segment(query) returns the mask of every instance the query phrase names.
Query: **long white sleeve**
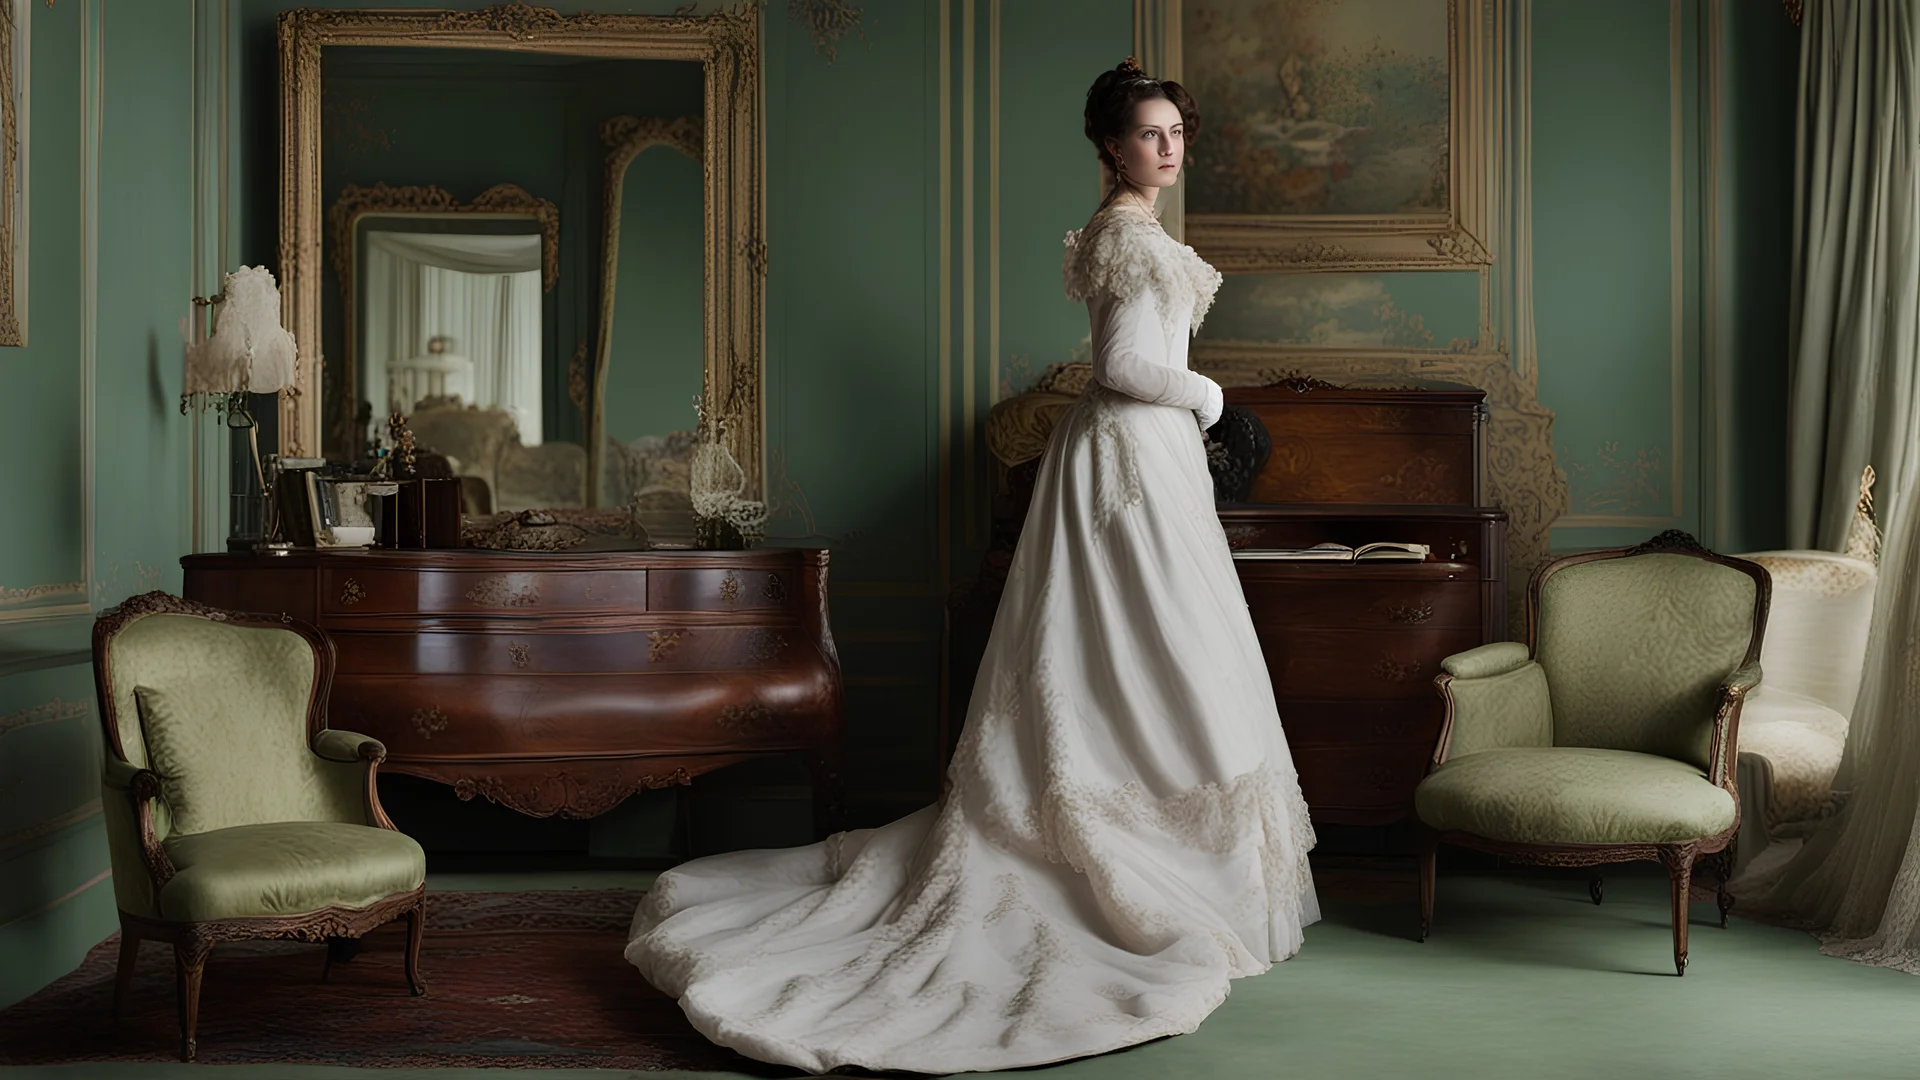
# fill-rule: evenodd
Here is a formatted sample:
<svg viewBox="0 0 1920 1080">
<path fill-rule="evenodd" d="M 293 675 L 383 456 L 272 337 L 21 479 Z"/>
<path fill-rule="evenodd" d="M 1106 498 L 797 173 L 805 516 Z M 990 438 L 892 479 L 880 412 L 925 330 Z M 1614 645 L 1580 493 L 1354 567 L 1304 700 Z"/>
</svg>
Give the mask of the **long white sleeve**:
<svg viewBox="0 0 1920 1080">
<path fill-rule="evenodd" d="M 1212 379 L 1170 363 L 1168 344 L 1151 292 L 1141 291 L 1121 300 L 1106 292 L 1087 299 L 1092 331 L 1093 377 L 1100 385 L 1146 402 L 1198 410 L 1205 408 L 1216 387 Z"/>
</svg>

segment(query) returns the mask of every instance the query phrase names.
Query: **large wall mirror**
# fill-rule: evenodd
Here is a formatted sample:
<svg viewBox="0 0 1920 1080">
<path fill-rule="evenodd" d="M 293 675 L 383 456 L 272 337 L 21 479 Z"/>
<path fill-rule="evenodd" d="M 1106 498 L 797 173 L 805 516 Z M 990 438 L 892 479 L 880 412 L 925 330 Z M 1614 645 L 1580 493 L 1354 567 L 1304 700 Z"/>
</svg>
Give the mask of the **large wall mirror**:
<svg viewBox="0 0 1920 1080">
<path fill-rule="evenodd" d="M 747 498 L 762 494 L 763 247 L 756 10 L 683 17 L 563 15 L 517 3 L 476 11 L 289 11 L 280 17 L 283 87 L 282 287 L 288 322 L 300 346 L 300 392 L 282 402 L 281 453 L 358 461 L 396 413 L 406 416 L 422 452 L 462 478 L 470 512 L 593 506 L 634 510 L 657 543 L 693 540 L 688 467 L 700 398 L 748 477 Z"/>
</svg>

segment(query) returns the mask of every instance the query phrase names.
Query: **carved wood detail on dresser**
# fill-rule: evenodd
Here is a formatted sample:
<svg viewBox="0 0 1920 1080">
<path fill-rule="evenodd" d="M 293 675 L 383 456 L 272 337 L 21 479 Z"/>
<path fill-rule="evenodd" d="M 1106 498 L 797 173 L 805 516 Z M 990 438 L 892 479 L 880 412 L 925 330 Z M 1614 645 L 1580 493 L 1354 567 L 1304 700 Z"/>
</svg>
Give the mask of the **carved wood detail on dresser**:
<svg viewBox="0 0 1920 1080">
<path fill-rule="evenodd" d="M 828 616 L 825 550 L 762 548 L 745 551 L 669 551 L 575 554 L 449 550 L 299 551 L 283 556 L 209 554 L 184 557 L 186 596 L 232 610 L 291 614 L 322 627 L 339 656 L 329 709 L 330 724 L 380 739 L 389 750 L 385 768 L 450 784 L 462 799 L 479 795 L 532 816 L 590 817 L 607 811 L 638 790 L 691 783 L 694 776 L 750 758 L 789 753 L 805 759 L 815 788 L 815 828 L 822 836 L 845 826 L 842 780 L 843 681 Z"/>
<path fill-rule="evenodd" d="M 1433 753 L 1443 714 L 1432 682 L 1445 656 L 1506 637 L 1506 514 L 1482 503 L 1485 394 L 1472 387 L 1436 383 L 1402 388 L 1349 388 L 1295 378 L 1264 387 L 1228 387 L 1226 404 L 1251 415 L 1269 435 L 1273 451 L 1252 476 L 1244 502 L 1221 504 L 1218 511 L 1231 548 L 1298 548 L 1328 542 L 1354 547 L 1377 541 L 1424 543 L 1432 550 L 1428 561 L 1361 563 L 1237 560 L 1236 565 L 1275 688 L 1278 707 L 1313 820 L 1352 825 L 1387 825 L 1412 816 L 1412 795 Z"/>
</svg>

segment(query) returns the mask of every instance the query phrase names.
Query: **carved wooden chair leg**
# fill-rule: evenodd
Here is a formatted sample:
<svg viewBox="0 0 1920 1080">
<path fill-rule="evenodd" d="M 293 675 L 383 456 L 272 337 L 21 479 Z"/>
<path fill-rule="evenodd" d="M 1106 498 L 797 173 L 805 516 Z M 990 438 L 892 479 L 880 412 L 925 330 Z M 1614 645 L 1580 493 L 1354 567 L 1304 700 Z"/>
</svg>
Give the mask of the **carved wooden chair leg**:
<svg viewBox="0 0 1920 1080">
<path fill-rule="evenodd" d="M 193 1062 L 197 1055 L 197 1022 L 200 992 L 205 965 L 211 950 L 211 944 L 189 938 L 174 944 L 180 1033 L 180 1057 L 183 1062 Z"/>
<path fill-rule="evenodd" d="M 321 982 L 329 981 L 331 968 L 336 964 L 351 963 L 358 955 L 361 943 L 358 939 L 336 936 L 327 938 Z"/>
<path fill-rule="evenodd" d="M 1684 976 L 1688 960 L 1689 904 L 1694 853 L 1692 845 L 1667 845 L 1660 848 L 1660 859 L 1669 871 L 1673 922 L 1673 952 L 1677 975 Z"/>
<path fill-rule="evenodd" d="M 1592 903 L 1597 906 L 1602 903 L 1604 895 L 1604 877 L 1600 875 L 1592 875 L 1588 881 L 1588 891 Z"/>
<path fill-rule="evenodd" d="M 1436 880 L 1436 858 L 1438 843 L 1438 834 L 1422 826 L 1419 837 L 1420 897 L 1420 917 L 1419 940 L 1424 942 L 1429 935 L 1434 913 Z"/>
<path fill-rule="evenodd" d="M 408 940 L 405 964 L 406 978 L 413 996 L 424 996 L 428 988 L 421 977 L 419 969 L 419 955 L 424 932 L 424 897 L 420 904 L 409 910 L 406 916 L 408 927 Z"/>
<path fill-rule="evenodd" d="M 1722 881 L 1718 885 L 1716 891 L 1716 902 L 1719 914 L 1719 924 L 1722 929 L 1727 928 L 1729 914 L 1735 904 L 1735 898 L 1729 890 L 1726 882 Z"/>
<path fill-rule="evenodd" d="M 131 992 L 140 945 L 142 940 L 132 927 L 123 922 L 119 949 L 113 1005 L 113 1016 L 117 1021 L 120 1017 Z"/>
</svg>

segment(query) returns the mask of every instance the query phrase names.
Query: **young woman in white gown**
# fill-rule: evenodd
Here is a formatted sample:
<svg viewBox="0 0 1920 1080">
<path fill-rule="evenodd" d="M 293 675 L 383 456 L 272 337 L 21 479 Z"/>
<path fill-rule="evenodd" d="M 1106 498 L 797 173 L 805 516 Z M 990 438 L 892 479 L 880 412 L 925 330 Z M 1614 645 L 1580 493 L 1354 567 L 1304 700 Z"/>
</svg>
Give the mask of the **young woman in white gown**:
<svg viewBox="0 0 1920 1080">
<path fill-rule="evenodd" d="M 1130 58 L 1089 90 L 1085 129 L 1118 182 L 1086 228 L 1066 236 L 1066 291 L 1090 308 L 1095 382 L 1052 433 L 940 802 L 883 828 L 845 832 L 814 846 L 703 857 L 662 875 L 636 914 L 626 956 L 710 1038 L 748 1056 L 820 1073 L 844 1066 L 936 1073 L 1040 1065 L 1193 1031 L 1227 996 L 1229 980 L 1261 973 L 1300 948 L 1303 927 L 1319 917 L 1306 857 L 1313 838 L 1266 669 L 1214 504 L 1201 433 L 1223 410 L 1219 385 L 1187 368 L 1188 343 L 1220 283 L 1219 273 L 1161 229 L 1151 209 L 1158 190 L 1174 182 L 1199 117 L 1182 87 L 1146 78 Z"/>
</svg>

